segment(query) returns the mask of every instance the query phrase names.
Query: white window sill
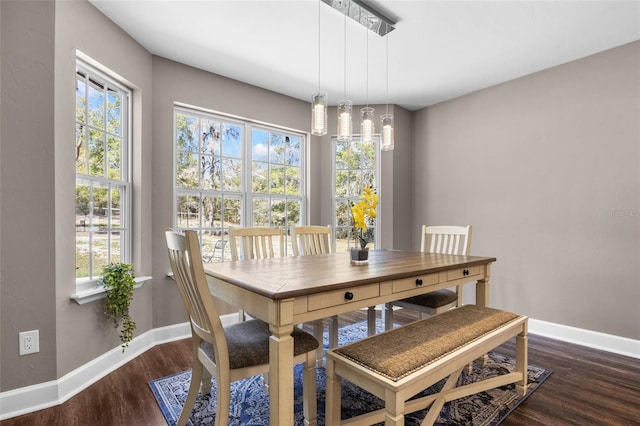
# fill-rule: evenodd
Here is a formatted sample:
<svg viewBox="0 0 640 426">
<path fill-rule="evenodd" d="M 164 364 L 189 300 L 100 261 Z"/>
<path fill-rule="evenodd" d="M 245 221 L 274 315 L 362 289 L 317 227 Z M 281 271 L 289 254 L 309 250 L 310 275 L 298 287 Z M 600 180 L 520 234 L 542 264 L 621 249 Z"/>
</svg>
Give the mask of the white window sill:
<svg viewBox="0 0 640 426">
<path fill-rule="evenodd" d="M 79 286 L 76 292 L 69 297 L 80 305 L 95 301 L 106 297 L 106 289 L 100 284 L 93 283 L 85 287 Z M 136 285 L 135 283 L 134 290 L 143 286 L 145 282 L 150 280 L 153 278 L 150 276 L 142 276 L 140 277 L 135 277 Z"/>
</svg>

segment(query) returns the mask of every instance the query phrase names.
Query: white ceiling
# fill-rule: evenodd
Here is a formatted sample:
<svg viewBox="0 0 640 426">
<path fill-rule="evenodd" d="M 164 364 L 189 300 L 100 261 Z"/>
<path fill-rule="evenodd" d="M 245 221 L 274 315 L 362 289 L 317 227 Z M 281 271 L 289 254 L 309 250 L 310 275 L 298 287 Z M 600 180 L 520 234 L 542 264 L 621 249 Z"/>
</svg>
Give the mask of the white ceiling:
<svg viewBox="0 0 640 426">
<path fill-rule="evenodd" d="M 388 37 L 388 102 L 414 110 L 640 39 L 640 1 L 476 1 L 376 0 L 367 3 L 397 20 L 396 29 L 384 38 L 376 35 L 350 19 L 346 21 L 346 97 L 356 104 L 367 104 L 367 37 L 369 46 L 368 62 L 369 104 L 383 104 L 387 101 L 385 48 Z M 345 85 L 344 48 L 344 16 L 318 0 L 271 0 L 253 1 L 231 0 L 188 1 L 184 0 L 88 0 L 153 54 L 306 101 L 318 90 L 319 78 L 322 91 L 327 91 L 331 105 L 343 98 Z M 318 17 L 320 17 L 320 56 L 318 45 Z"/>
</svg>

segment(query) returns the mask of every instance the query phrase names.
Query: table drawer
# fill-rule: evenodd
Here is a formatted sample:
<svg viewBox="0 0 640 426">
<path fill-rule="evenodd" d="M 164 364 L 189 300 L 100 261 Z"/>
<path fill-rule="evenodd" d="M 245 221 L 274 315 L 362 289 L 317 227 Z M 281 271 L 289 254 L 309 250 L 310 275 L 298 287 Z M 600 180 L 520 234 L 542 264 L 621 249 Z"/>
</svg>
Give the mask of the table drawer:
<svg viewBox="0 0 640 426">
<path fill-rule="evenodd" d="M 470 266 L 472 267 L 463 268 L 447 271 L 447 281 L 455 280 L 457 279 L 469 277 L 480 274 L 481 272 L 480 266 Z"/>
<path fill-rule="evenodd" d="M 407 278 L 398 280 L 394 280 L 392 283 L 392 292 L 397 293 L 415 289 L 422 286 L 438 284 L 439 278 L 438 273 L 425 275 Z"/>
<path fill-rule="evenodd" d="M 308 298 L 308 307 L 309 311 L 360 301 L 379 296 L 379 283 L 360 286 L 345 290 L 337 290 L 332 292 L 320 294 L 310 295 Z"/>
</svg>

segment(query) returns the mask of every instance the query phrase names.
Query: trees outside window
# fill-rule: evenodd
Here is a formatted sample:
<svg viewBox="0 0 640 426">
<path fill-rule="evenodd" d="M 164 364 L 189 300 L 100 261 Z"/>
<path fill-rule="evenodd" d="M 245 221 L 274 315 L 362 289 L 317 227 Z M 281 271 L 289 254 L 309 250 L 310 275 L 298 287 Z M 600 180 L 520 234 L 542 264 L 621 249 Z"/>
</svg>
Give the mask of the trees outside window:
<svg viewBox="0 0 640 426">
<path fill-rule="evenodd" d="M 277 128 L 185 108 L 175 107 L 175 209 L 174 226 L 179 229 L 190 229 L 199 231 L 204 261 L 219 261 L 230 260 L 230 253 L 227 247 L 229 227 L 250 226 L 283 227 L 288 237 L 291 227 L 302 223 L 305 196 L 303 183 L 305 138 L 303 134 L 298 134 Z"/>
<path fill-rule="evenodd" d="M 354 139 L 350 141 L 338 141 L 336 137 L 332 137 L 334 165 L 333 166 L 334 224 L 336 243 L 336 251 L 345 251 L 357 244 L 353 234 L 353 224 L 350 207 L 351 202 L 357 202 L 364 188 L 369 186 L 377 189 L 379 181 L 380 170 L 379 161 L 379 137 L 375 137 L 371 142 L 363 142 L 358 135 L 354 135 Z M 373 226 L 367 226 L 364 237 L 369 243 L 368 247 L 372 249 L 376 247 L 377 226 L 380 221 L 374 221 Z"/>
<path fill-rule="evenodd" d="M 76 73 L 75 165 L 76 181 L 75 223 L 76 227 L 76 279 L 78 283 L 94 280 L 101 274 L 102 268 L 110 263 L 130 261 L 130 207 L 129 132 L 130 90 L 109 76 L 95 69 L 82 61 L 77 60 Z"/>
</svg>

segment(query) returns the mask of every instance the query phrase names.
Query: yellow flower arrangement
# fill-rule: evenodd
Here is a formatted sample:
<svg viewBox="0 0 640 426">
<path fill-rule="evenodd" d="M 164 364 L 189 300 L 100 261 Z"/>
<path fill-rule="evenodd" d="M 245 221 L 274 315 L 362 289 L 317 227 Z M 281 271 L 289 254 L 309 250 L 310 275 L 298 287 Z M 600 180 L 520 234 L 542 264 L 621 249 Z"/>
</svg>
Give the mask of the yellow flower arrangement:
<svg viewBox="0 0 640 426">
<path fill-rule="evenodd" d="M 351 202 L 351 211 L 354 227 L 354 231 L 358 232 L 357 237 L 363 250 L 369 242 L 364 237 L 364 233 L 367 228 L 367 221 L 371 224 L 376 217 L 376 210 L 378 202 L 378 196 L 373 187 L 369 186 L 364 188 L 361 197 L 357 203 Z"/>
</svg>

